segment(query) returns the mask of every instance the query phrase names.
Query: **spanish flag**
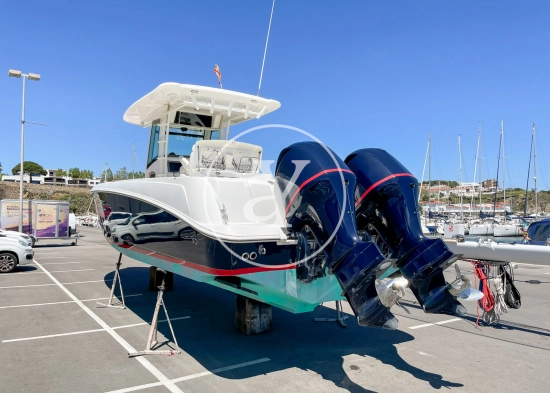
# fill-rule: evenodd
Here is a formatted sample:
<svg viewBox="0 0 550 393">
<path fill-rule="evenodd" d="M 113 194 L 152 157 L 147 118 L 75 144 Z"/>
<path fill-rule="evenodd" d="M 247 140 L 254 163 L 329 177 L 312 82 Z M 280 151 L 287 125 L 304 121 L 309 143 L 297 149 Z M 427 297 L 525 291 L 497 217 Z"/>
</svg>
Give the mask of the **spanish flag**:
<svg viewBox="0 0 550 393">
<path fill-rule="evenodd" d="M 219 66 L 216 63 L 213 72 L 217 75 L 219 86 L 220 84 L 220 88 L 224 88 L 222 86 L 222 81 L 221 83 L 222 76 L 220 72 Z"/>
</svg>

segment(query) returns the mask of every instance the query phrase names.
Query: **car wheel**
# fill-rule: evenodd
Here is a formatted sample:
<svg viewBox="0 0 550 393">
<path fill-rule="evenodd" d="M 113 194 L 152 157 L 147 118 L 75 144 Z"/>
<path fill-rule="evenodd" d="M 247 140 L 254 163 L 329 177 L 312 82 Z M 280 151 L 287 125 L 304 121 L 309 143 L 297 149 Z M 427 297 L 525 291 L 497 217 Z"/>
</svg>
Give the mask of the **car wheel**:
<svg viewBox="0 0 550 393">
<path fill-rule="evenodd" d="M 128 242 L 135 243 L 135 240 L 133 236 L 129 234 L 128 234 L 121 236 L 122 239 Z"/>
<path fill-rule="evenodd" d="M 4 253 L 0 253 L 0 273 L 7 273 L 11 272 L 16 268 L 17 262 L 17 257 L 11 253 L 3 252 Z"/>
</svg>

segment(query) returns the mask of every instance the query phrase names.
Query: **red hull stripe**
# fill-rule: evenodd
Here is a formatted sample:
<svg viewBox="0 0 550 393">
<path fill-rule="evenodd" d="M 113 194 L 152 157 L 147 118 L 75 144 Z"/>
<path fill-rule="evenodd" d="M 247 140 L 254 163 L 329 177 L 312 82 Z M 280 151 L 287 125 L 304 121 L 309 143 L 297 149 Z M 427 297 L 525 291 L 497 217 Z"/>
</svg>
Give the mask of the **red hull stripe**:
<svg viewBox="0 0 550 393">
<path fill-rule="evenodd" d="M 197 270 L 206 273 L 217 276 L 231 276 L 255 273 L 271 271 L 295 269 L 295 266 L 287 267 L 275 267 L 271 268 L 261 267 L 253 267 L 229 270 L 212 268 L 198 264 L 192 262 L 171 257 L 150 250 L 139 248 L 138 246 L 116 245 L 116 246 L 140 253 L 149 256 L 160 259 Z"/>
<path fill-rule="evenodd" d="M 414 177 L 412 174 L 408 173 L 399 173 L 397 174 L 393 174 L 386 177 L 378 181 L 369 187 L 361 196 L 355 203 L 355 207 L 357 207 L 362 200 L 376 187 L 381 184 L 391 179 L 398 177 Z"/>
<path fill-rule="evenodd" d="M 289 210 L 292 203 L 297 196 L 300 191 L 310 182 L 326 173 L 339 172 L 347 172 L 353 174 L 352 170 L 340 168 L 333 168 L 335 169 L 330 169 L 324 170 L 309 178 L 302 183 L 292 197 L 285 210 L 285 216 L 288 211 Z"/>
</svg>

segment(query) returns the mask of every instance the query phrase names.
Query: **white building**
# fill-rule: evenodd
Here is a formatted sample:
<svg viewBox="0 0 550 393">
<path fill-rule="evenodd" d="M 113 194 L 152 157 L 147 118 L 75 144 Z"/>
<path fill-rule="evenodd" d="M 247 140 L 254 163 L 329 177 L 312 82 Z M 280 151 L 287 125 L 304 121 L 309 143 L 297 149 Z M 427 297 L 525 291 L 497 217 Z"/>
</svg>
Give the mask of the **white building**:
<svg viewBox="0 0 550 393">
<path fill-rule="evenodd" d="M 92 186 L 100 183 L 102 178 L 86 179 L 74 179 L 69 176 L 57 177 L 55 176 L 57 169 L 46 169 L 46 175 L 32 175 L 32 184 L 58 185 L 63 186 Z M 20 179 L 20 175 L 5 175 L 2 177 L 2 181 L 9 182 L 14 182 L 19 183 Z M 31 178 L 28 174 L 23 174 L 23 183 L 30 183 Z"/>
</svg>

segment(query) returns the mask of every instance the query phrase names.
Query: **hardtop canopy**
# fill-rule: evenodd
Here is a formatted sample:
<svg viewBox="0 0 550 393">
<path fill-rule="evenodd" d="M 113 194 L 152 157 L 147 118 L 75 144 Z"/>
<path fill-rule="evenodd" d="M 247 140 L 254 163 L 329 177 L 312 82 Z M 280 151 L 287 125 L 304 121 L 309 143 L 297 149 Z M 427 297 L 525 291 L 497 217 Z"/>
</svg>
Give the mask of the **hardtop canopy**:
<svg viewBox="0 0 550 393">
<path fill-rule="evenodd" d="M 179 111 L 187 113 L 212 117 L 210 129 L 218 129 L 229 122 L 233 125 L 255 118 L 259 118 L 264 115 L 278 109 L 281 105 L 278 101 L 255 96 L 248 94 L 217 88 L 186 84 L 182 84 L 170 82 L 162 84 L 130 106 L 123 116 L 123 120 L 128 123 L 146 127 L 151 125 L 154 120 L 163 119 L 169 114 L 171 119 Z"/>
</svg>

